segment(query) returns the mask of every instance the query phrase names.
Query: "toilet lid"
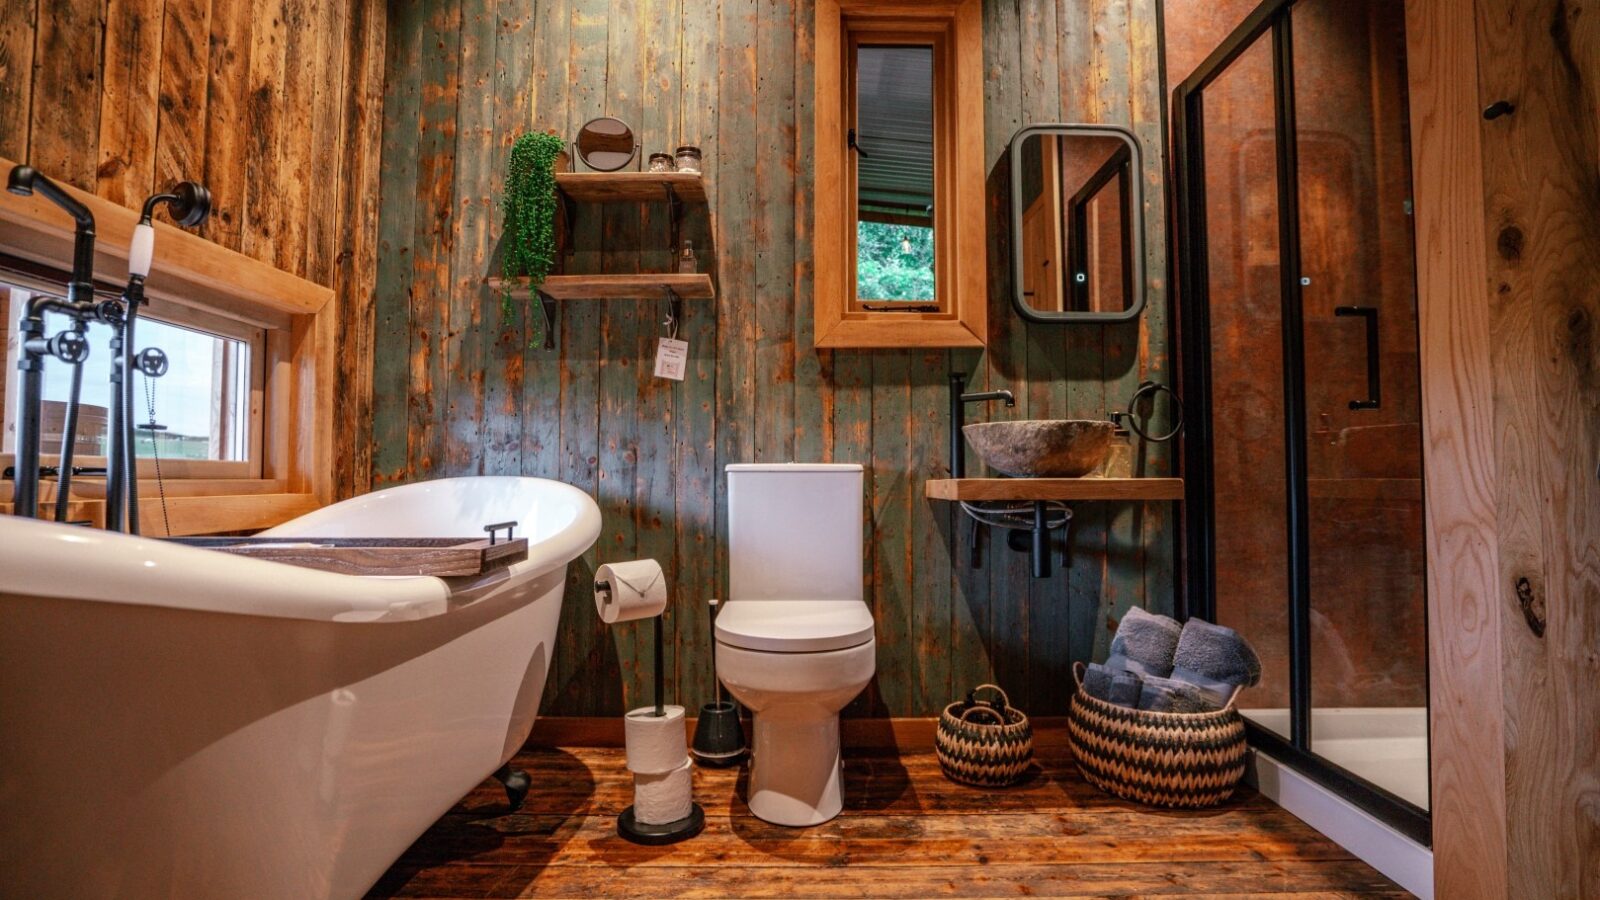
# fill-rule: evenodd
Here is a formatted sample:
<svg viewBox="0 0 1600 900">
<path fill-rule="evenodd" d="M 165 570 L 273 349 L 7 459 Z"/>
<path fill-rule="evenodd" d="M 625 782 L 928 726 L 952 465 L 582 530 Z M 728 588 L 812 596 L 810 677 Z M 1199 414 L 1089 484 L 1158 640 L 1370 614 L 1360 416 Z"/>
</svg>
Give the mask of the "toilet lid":
<svg viewBox="0 0 1600 900">
<path fill-rule="evenodd" d="M 740 648 L 773 652 L 815 652 L 844 649 L 864 644 L 873 638 L 873 619 L 865 603 L 857 600 L 760 600 L 756 601 L 729 601 L 722 606 L 716 618 L 715 633 L 718 641 Z"/>
</svg>

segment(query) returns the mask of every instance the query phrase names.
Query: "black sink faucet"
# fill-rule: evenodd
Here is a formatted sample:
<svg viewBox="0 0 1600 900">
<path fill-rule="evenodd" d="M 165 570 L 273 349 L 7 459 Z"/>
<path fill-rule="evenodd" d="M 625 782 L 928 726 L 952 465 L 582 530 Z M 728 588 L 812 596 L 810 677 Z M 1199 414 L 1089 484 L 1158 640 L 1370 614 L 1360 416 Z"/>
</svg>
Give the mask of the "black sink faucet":
<svg viewBox="0 0 1600 900">
<path fill-rule="evenodd" d="M 963 433 L 965 404 L 996 400 L 1004 400 L 1007 407 L 1015 407 L 1015 398 L 1010 390 L 1000 390 L 977 392 L 964 392 L 966 375 L 962 373 L 950 373 L 950 472 L 952 478 L 965 478 L 965 447 Z"/>
</svg>

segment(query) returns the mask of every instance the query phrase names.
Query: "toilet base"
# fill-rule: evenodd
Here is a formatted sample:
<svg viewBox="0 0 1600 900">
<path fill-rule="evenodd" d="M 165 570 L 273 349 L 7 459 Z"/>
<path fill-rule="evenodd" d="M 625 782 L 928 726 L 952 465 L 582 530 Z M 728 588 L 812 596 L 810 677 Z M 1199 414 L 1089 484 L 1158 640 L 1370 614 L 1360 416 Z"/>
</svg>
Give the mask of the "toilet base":
<svg viewBox="0 0 1600 900">
<path fill-rule="evenodd" d="M 764 821 L 785 826 L 802 827 L 820 824 L 837 816 L 842 808 L 843 791 L 838 713 L 809 716 L 798 715 L 792 710 L 753 714 L 752 763 L 749 784 L 749 806 L 753 814 Z"/>
</svg>

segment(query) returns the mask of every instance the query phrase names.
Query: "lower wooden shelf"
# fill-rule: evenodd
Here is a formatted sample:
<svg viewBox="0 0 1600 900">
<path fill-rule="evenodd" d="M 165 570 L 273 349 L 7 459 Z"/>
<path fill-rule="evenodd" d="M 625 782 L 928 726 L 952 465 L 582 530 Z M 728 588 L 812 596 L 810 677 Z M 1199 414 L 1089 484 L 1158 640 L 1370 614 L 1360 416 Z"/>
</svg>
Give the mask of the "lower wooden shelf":
<svg viewBox="0 0 1600 900">
<path fill-rule="evenodd" d="M 1180 478 L 1121 478 L 1084 477 L 1080 478 L 986 478 L 934 479 L 926 482 L 925 497 L 953 501 L 996 501 L 1003 500 L 1026 501 L 1045 500 L 1068 501 L 1115 501 L 1182 500 L 1184 495 L 1184 481 Z"/>
<path fill-rule="evenodd" d="M 538 288 L 540 293 L 554 300 L 660 300 L 674 295 L 681 300 L 707 300 L 716 298 L 710 273 L 661 273 L 648 274 L 549 275 Z M 512 279 L 510 294 L 515 298 L 527 298 L 530 292 L 526 279 Z M 503 279 L 491 278 L 488 284 L 497 290 L 506 284 Z"/>
</svg>

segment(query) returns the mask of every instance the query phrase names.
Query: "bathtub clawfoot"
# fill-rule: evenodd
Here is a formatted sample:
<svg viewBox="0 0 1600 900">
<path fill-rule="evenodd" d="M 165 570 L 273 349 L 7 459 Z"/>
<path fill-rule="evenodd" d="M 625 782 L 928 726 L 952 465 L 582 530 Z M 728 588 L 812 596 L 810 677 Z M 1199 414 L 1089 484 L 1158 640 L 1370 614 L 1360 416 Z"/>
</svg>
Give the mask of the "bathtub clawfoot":
<svg viewBox="0 0 1600 900">
<path fill-rule="evenodd" d="M 508 763 L 494 773 L 493 777 L 502 783 L 507 795 L 510 813 L 515 813 L 520 809 L 530 788 L 531 781 L 529 775 L 525 771 L 514 768 Z"/>
</svg>

